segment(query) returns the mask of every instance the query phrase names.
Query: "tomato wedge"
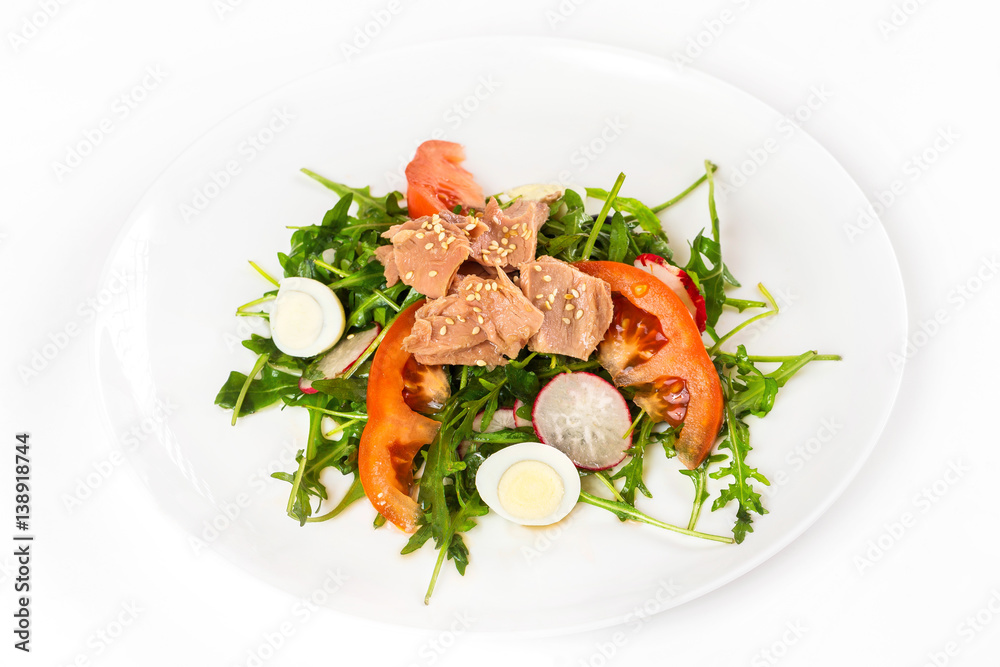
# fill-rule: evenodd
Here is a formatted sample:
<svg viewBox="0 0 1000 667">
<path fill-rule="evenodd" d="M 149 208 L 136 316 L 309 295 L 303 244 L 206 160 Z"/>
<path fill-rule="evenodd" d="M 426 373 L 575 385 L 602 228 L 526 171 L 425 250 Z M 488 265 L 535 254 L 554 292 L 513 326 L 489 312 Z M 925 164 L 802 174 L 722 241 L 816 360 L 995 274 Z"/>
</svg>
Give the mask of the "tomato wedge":
<svg viewBox="0 0 1000 667">
<path fill-rule="evenodd" d="M 613 292 L 625 298 L 630 306 L 658 319 L 660 338 L 649 331 L 649 323 L 620 326 L 628 321 L 617 316 L 617 311 L 626 304 L 616 299 L 616 321 L 620 324 L 609 327 L 601 352 L 602 360 L 618 386 L 642 385 L 648 404 L 653 405 L 648 392 L 662 391 L 671 394 L 660 397 L 665 405 L 676 405 L 680 393 L 678 379 L 688 393 L 683 423 L 675 447 L 680 461 L 689 469 L 697 468 L 711 451 L 723 420 L 723 395 L 717 372 L 707 353 L 696 325 L 679 297 L 664 283 L 649 273 L 625 264 L 604 261 L 576 262 L 575 267 L 583 272 L 606 281 Z M 623 353 L 630 345 L 636 348 Z"/>
<path fill-rule="evenodd" d="M 404 373 L 413 356 L 402 349 L 402 340 L 409 335 L 414 322 L 415 311 L 424 303 L 420 300 L 401 312 L 384 337 L 374 356 L 368 380 L 367 395 L 368 421 L 363 431 L 358 454 L 358 463 L 361 482 L 366 495 L 378 512 L 403 531 L 412 533 L 416 530 L 420 512 L 418 504 L 410 497 L 413 461 L 420 448 L 434 440 L 441 423 L 412 411 L 404 399 L 405 382 Z"/>
<path fill-rule="evenodd" d="M 412 219 L 452 210 L 458 205 L 465 209 L 486 207 L 481 187 L 476 183 L 472 174 L 460 166 L 465 157 L 464 149 L 460 144 L 437 140 L 428 140 L 419 146 L 413 159 L 406 168 L 408 214 Z"/>
</svg>

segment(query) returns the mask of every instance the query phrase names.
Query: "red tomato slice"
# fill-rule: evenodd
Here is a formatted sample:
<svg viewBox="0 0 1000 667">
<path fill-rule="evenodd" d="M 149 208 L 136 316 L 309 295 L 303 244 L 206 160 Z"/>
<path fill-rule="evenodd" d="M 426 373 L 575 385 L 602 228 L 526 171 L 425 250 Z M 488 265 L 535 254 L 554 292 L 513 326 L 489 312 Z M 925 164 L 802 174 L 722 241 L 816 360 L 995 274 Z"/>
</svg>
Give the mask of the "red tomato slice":
<svg viewBox="0 0 1000 667">
<path fill-rule="evenodd" d="M 429 139 L 419 146 L 413 159 L 406 168 L 408 214 L 413 219 L 445 211 L 452 211 L 457 204 L 465 209 L 486 207 L 481 187 L 476 183 L 472 174 L 460 166 L 465 157 L 464 148 L 456 143 Z"/>
<path fill-rule="evenodd" d="M 368 421 L 363 431 L 358 454 L 359 475 L 366 495 L 378 512 L 403 531 L 414 533 L 421 513 L 418 504 L 410 497 L 413 461 L 420 448 L 434 440 L 441 423 L 412 411 L 405 399 L 406 383 L 404 373 L 413 356 L 402 349 L 402 340 L 409 335 L 414 322 L 414 313 L 424 302 L 418 301 L 402 312 L 386 333 L 374 356 L 369 376 L 367 395 Z"/>
<path fill-rule="evenodd" d="M 608 282 L 612 291 L 621 297 L 615 300 L 616 318 L 599 349 L 599 358 L 618 386 L 641 385 L 636 400 L 642 407 L 646 407 L 669 421 L 682 417 L 683 423 L 675 447 L 680 461 L 689 469 L 697 468 L 711 451 L 723 420 L 723 395 L 717 372 L 707 353 L 696 325 L 681 300 L 666 284 L 643 270 L 618 262 L 595 261 L 575 263 L 575 268 Z"/>
</svg>

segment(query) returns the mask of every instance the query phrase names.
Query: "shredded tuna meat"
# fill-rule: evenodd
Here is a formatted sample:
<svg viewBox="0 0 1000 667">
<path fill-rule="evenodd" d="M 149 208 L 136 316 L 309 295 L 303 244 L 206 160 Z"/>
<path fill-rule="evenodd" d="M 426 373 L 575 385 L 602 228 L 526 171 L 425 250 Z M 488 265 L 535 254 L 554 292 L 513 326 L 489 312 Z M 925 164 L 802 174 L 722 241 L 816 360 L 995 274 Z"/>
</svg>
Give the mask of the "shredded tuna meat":
<svg viewBox="0 0 1000 667">
<path fill-rule="evenodd" d="M 528 343 L 529 350 L 550 354 L 560 354 L 586 360 L 604 338 L 613 316 L 613 304 L 609 285 L 604 281 L 581 272 L 566 263 L 544 255 L 535 261 L 521 265 L 520 271 L 520 287 L 524 294 L 545 315 L 541 327 Z"/>
<path fill-rule="evenodd" d="M 375 257 L 384 264 L 387 283 L 390 287 L 399 280 L 432 299 L 446 295 L 459 267 L 469 257 L 470 243 L 465 231 L 445 217 L 435 214 L 390 227 L 382 236 L 391 240 L 392 246 L 382 246 L 376 250 Z"/>
<path fill-rule="evenodd" d="M 540 328 L 544 315 L 531 304 L 501 270 L 495 279 L 487 279 L 474 275 L 465 276 L 454 291 L 446 296 L 427 303 L 416 312 L 416 319 L 410 336 L 403 340 L 404 350 L 413 353 L 418 363 L 494 366 L 506 363 L 506 357 L 515 358 L 527 342 Z"/>
<path fill-rule="evenodd" d="M 549 206 L 541 201 L 519 199 L 503 210 L 494 197 L 487 204 L 481 223 L 485 228 L 473 238 L 471 245 L 471 259 L 487 266 L 514 267 L 534 259 L 536 249 L 538 229 L 545 223 L 549 214 Z"/>
</svg>

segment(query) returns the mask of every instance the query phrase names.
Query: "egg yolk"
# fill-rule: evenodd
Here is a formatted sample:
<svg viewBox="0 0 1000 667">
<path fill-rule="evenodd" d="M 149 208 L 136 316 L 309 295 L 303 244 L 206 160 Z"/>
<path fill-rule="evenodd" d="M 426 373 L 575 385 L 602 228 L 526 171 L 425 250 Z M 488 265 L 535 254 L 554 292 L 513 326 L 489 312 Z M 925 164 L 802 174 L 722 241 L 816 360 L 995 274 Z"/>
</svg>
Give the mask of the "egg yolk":
<svg viewBox="0 0 1000 667">
<path fill-rule="evenodd" d="M 280 322 L 294 323 L 294 326 L 289 326 L 279 332 L 287 345 L 294 348 L 303 348 L 313 343 L 319 335 L 323 325 L 323 315 L 322 308 L 312 296 L 300 291 L 291 290 L 280 295 L 280 302 L 276 304 L 276 310 L 281 309 L 277 317 L 272 312 L 272 320 L 276 319 Z"/>
<path fill-rule="evenodd" d="M 529 460 L 515 463 L 502 474 L 498 486 L 498 499 L 504 509 L 512 516 L 522 520 L 538 520 L 550 515 L 560 506 L 564 493 L 564 485 L 561 477 L 552 467 L 542 462 Z"/>
</svg>

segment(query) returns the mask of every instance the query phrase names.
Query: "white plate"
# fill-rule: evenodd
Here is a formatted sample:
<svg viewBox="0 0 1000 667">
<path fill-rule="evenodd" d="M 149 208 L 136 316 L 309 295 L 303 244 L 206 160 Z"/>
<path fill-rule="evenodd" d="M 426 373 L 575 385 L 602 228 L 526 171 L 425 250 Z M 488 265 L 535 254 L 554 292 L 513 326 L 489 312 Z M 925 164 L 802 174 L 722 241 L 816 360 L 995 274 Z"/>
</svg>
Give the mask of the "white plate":
<svg viewBox="0 0 1000 667">
<path fill-rule="evenodd" d="M 118 440 L 162 508 L 191 532 L 193 548 L 210 548 L 278 587 L 350 614 L 413 626 L 446 627 L 467 618 L 475 630 L 543 633 L 597 627 L 674 606 L 723 585 L 767 559 L 799 535 L 836 499 L 865 460 L 883 428 L 901 377 L 886 356 L 902 348 L 905 334 L 904 294 L 891 245 L 877 223 L 851 242 L 843 229 L 867 203 L 860 190 L 831 156 L 803 132 L 784 130 L 778 113 L 729 85 L 651 57 L 573 42 L 504 38 L 443 43 L 367 59 L 312 74 L 263 97 L 223 121 L 172 164 L 136 207 L 107 268 L 125 274 L 128 287 L 105 313 L 98 338 L 98 376 L 111 432 L 116 438 L 138 426 L 140 435 Z M 401 170 L 419 141 L 437 136 L 466 144 L 469 168 L 488 192 L 530 182 L 560 180 L 608 188 L 620 170 L 627 174 L 623 194 L 654 203 L 676 194 L 700 174 L 705 157 L 720 165 L 720 179 L 744 185 L 719 197 L 725 258 L 745 286 L 737 295 L 756 299 L 755 283 L 762 280 L 782 302 L 782 314 L 742 336 L 755 354 L 787 354 L 812 349 L 841 353 L 844 361 L 811 364 L 784 389 L 770 418 L 752 424 L 752 463 L 775 482 L 764 501 L 771 513 L 754 521 L 755 532 L 740 546 L 719 545 L 639 525 L 623 525 L 603 510 L 580 505 L 565 523 L 551 529 L 525 529 L 489 515 L 466 537 L 472 560 L 464 579 L 446 564 L 430 607 L 421 602 L 436 554 L 428 547 L 406 558 L 397 554 L 407 538 L 392 527 L 372 531 L 373 509 L 362 500 L 334 521 L 301 528 L 283 514 L 288 485 L 266 477 L 273 469 L 292 470 L 291 458 L 306 438 L 303 416 L 274 409 L 229 426 L 230 414 L 215 407 L 212 400 L 231 369 L 249 370 L 254 356 L 238 345 L 251 321 L 233 316 L 235 306 L 258 296 L 267 287 L 246 263 L 251 258 L 279 274 L 275 252 L 288 249 L 289 226 L 314 224 L 336 199 L 298 171 L 303 166 L 350 185 L 372 184 L 376 192 L 402 187 Z M 640 506 L 666 521 L 686 523 L 693 488 L 658 451 L 650 451 L 646 479 L 655 497 Z M 663 217 L 681 257 L 691 236 L 709 223 L 704 187 Z M 713 513 L 706 508 L 698 529 L 727 534 L 735 508 Z"/>
</svg>

